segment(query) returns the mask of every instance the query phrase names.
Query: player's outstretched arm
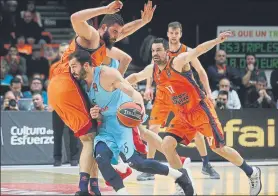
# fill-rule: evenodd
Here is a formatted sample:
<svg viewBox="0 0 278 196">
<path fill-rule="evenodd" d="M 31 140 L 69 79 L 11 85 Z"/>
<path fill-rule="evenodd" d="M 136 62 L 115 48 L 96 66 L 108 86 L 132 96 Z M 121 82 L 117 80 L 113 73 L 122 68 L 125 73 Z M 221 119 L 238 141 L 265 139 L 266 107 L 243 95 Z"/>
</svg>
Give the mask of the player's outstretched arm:
<svg viewBox="0 0 278 196">
<path fill-rule="evenodd" d="M 105 14 L 113 14 L 117 12 L 121 9 L 123 5 L 120 1 L 115 1 L 106 6 L 95 8 L 87 9 L 79 11 L 71 15 L 71 22 L 74 30 L 78 36 L 79 36 L 87 40 L 97 40 L 94 42 L 99 43 L 99 35 L 97 30 L 86 22 L 88 20 L 97 16 Z"/>
<path fill-rule="evenodd" d="M 209 86 L 209 82 L 207 74 L 205 70 L 198 59 L 199 58 L 194 58 L 193 60 L 192 58 L 191 65 L 194 67 L 198 74 L 201 82 L 202 82 L 203 85 L 206 93 L 207 95 L 210 99 L 212 98 L 210 84 Z M 193 49 L 189 48 L 189 51 Z"/>
<path fill-rule="evenodd" d="M 195 48 L 187 52 L 183 53 L 182 53 L 176 57 L 173 61 L 173 63 L 175 66 L 176 67 L 182 67 L 186 64 L 192 61 L 192 59 L 196 58 L 210 50 L 215 46 L 223 42 L 229 37 L 233 34 L 229 31 L 228 31 L 220 34 L 216 39 L 205 42 L 199 45 Z"/>
<path fill-rule="evenodd" d="M 123 76 L 126 71 L 129 65 L 132 60 L 132 59 L 128 54 L 121 50 L 115 47 L 110 48 L 112 49 L 106 49 L 106 55 L 111 58 L 115 59 L 119 61 L 119 65 L 118 70 Z"/>
<path fill-rule="evenodd" d="M 137 31 L 137 30 L 141 28 L 152 20 L 153 14 L 156 8 L 156 4 L 153 8 L 152 5 L 152 1 L 148 1 L 148 3 L 146 4 L 144 4 L 144 11 L 141 10 L 141 19 L 136 20 L 126 24 L 123 27 L 121 35 L 118 37 L 117 41 L 119 41 L 128 36 L 132 34 Z"/>
<path fill-rule="evenodd" d="M 139 82 L 148 78 L 152 77 L 153 68 L 153 64 L 150 64 L 141 71 L 140 72 L 129 75 L 126 79 L 130 84 L 135 84 Z"/>
<path fill-rule="evenodd" d="M 111 81 L 114 88 L 119 89 L 133 99 L 133 101 L 141 105 L 142 109 L 142 113 L 145 113 L 144 101 L 140 93 L 134 89 L 128 81 L 124 79 L 122 75 L 115 69 L 108 67 L 106 67 L 107 73 L 107 79 L 108 77 Z"/>
</svg>

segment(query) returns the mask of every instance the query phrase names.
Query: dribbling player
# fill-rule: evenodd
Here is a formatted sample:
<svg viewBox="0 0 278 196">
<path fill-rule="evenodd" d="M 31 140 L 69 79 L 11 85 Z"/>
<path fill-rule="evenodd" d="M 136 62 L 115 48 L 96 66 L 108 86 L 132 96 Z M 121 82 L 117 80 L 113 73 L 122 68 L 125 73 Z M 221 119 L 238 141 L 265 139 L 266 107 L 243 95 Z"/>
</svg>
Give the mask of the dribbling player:
<svg viewBox="0 0 278 196">
<path fill-rule="evenodd" d="M 192 59 L 201 55 L 211 49 L 216 45 L 225 41 L 232 34 L 229 32 L 223 32 L 215 39 L 201 44 L 189 52 L 182 53 L 176 57 L 170 59 L 167 55 L 167 44 L 164 39 L 160 38 L 156 39 L 152 45 L 152 55 L 156 66 L 152 65 L 147 66 L 144 70 L 138 73 L 130 75 L 127 79 L 131 84 L 144 80 L 152 76 L 154 71 L 159 69 L 160 86 L 164 88 L 163 92 L 171 96 L 172 104 L 178 111 L 166 131 L 167 135 L 163 140 L 162 147 L 170 164 L 175 164 L 181 161 L 180 160 L 175 148 L 180 141 L 184 141 L 189 144 L 199 130 L 206 138 L 212 150 L 235 165 L 242 169 L 249 178 L 250 186 L 250 195 L 258 195 L 261 190 L 261 172 L 259 168 L 249 166 L 236 150 L 225 145 L 223 133 L 221 125 L 219 121 L 212 102 L 199 87 L 195 81 L 189 63 Z M 198 73 L 202 67 L 194 67 Z"/>
</svg>

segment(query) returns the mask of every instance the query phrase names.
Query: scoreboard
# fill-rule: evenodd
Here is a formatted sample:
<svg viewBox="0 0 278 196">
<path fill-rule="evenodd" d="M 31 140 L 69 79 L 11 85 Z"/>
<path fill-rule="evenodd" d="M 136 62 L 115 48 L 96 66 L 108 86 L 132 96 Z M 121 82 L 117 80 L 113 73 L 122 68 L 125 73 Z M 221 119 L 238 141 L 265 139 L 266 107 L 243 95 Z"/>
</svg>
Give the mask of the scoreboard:
<svg viewBox="0 0 278 196">
<path fill-rule="evenodd" d="M 249 53 L 256 55 L 256 62 L 260 69 L 278 69 L 278 26 L 218 26 L 217 31 L 217 35 L 222 32 L 228 30 L 232 32 L 233 36 L 223 43 L 217 46 L 217 49 L 222 49 L 226 51 L 227 55 L 227 65 L 229 65 L 238 68 L 245 68 L 246 64 L 245 59 L 245 55 Z"/>
</svg>

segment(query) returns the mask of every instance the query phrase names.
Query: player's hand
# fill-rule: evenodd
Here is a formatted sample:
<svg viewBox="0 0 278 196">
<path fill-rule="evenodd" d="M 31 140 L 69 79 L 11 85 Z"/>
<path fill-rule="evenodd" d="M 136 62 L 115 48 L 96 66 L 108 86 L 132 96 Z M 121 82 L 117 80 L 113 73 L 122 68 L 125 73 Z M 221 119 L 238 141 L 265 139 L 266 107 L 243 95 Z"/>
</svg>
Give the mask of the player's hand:
<svg viewBox="0 0 278 196">
<path fill-rule="evenodd" d="M 123 5 L 123 4 L 120 0 L 116 0 L 114 1 L 108 5 L 107 4 L 106 14 L 113 14 L 120 11 L 122 9 Z"/>
<path fill-rule="evenodd" d="M 219 34 L 219 35 L 216 39 L 216 40 L 218 43 L 222 43 L 228 39 L 228 37 L 231 37 L 232 36 L 232 32 L 230 31 L 226 31 L 224 32 Z"/>
<path fill-rule="evenodd" d="M 213 104 L 214 99 L 212 95 L 212 93 L 207 93 L 207 97 Z"/>
<path fill-rule="evenodd" d="M 254 69 L 255 68 L 253 64 L 248 64 L 247 66 L 248 70 L 252 72 Z"/>
<path fill-rule="evenodd" d="M 93 119 L 95 119 L 99 118 L 100 115 L 99 111 L 100 113 L 100 107 L 96 105 L 94 107 L 90 109 L 90 114 Z"/>
<path fill-rule="evenodd" d="M 264 90 L 260 90 L 259 92 L 259 96 L 262 97 L 266 96 L 265 95 Z"/>
<path fill-rule="evenodd" d="M 144 4 L 144 11 L 141 10 L 141 18 L 145 24 L 149 23 L 152 20 L 154 12 L 156 8 L 156 4 L 153 8 L 152 5 L 152 1 L 149 0 L 147 4 Z"/>
<path fill-rule="evenodd" d="M 153 88 L 147 88 L 145 91 L 144 95 L 144 99 L 149 100 L 153 100 L 153 95 L 154 97 L 153 93 L 154 95 Z"/>
</svg>

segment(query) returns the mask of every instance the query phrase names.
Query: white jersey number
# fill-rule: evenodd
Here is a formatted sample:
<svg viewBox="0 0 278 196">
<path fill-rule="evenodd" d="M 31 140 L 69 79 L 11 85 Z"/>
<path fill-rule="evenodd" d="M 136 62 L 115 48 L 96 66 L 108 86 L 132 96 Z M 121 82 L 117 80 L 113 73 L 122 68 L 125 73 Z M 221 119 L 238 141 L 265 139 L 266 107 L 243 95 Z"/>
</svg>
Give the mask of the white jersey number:
<svg viewBox="0 0 278 196">
<path fill-rule="evenodd" d="M 174 94 L 175 93 L 172 87 L 173 86 L 166 86 L 168 87 L 164 87 L 172 94 Z"/>
</svg>

